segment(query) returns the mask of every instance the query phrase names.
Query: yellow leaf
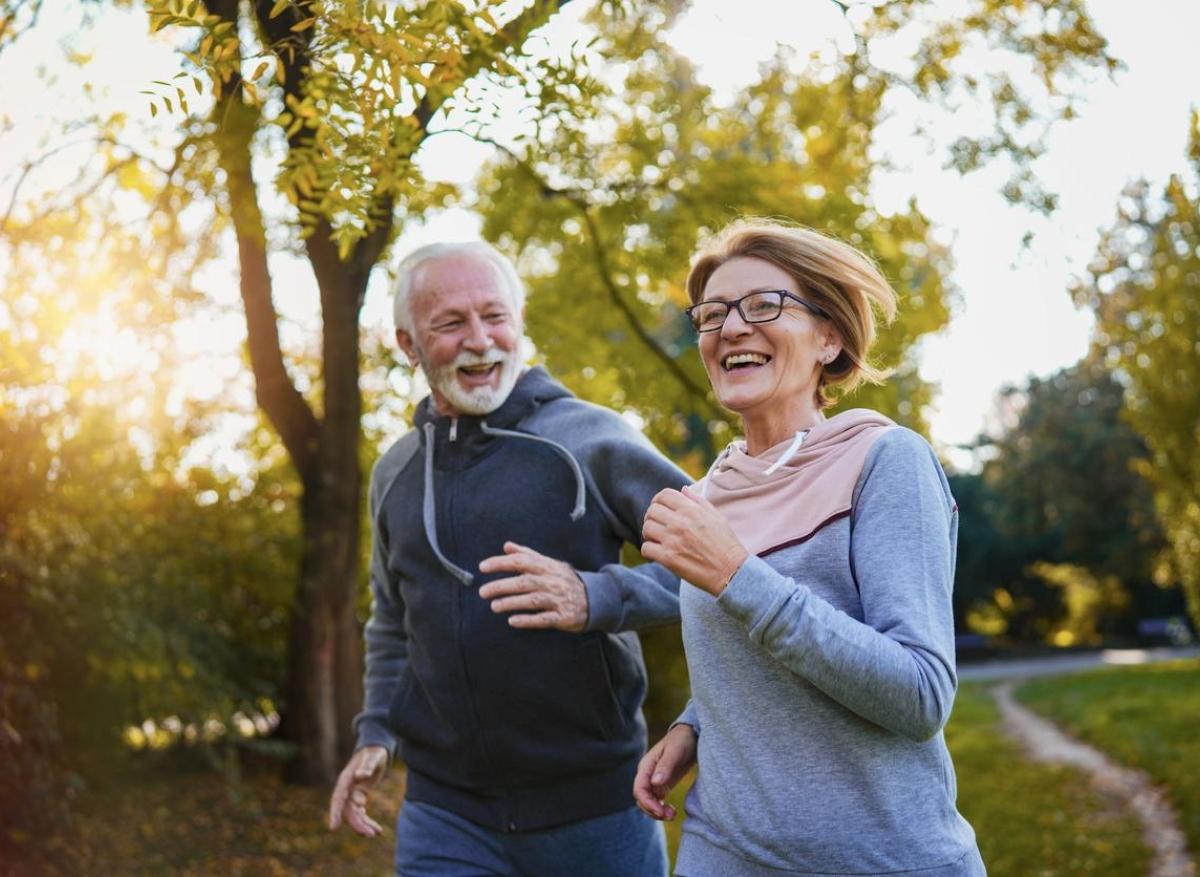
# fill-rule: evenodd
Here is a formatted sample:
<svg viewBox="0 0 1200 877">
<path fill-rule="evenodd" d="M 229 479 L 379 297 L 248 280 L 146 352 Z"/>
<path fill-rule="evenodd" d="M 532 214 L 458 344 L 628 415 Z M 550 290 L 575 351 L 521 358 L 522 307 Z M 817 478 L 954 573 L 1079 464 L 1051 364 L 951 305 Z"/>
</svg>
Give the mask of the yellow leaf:
<svg viewBox="0 0 1200 877">
<path fill-rule="evenodd" d="M 281 57 L 277 56 L 275 57 L 276 79 L 281 85 L 286 81 L 286 69 Z"/>
<path fill-rule="evenodd" d="M 257 67 L 250 78 L 256 80 L 260 78 L 267 69 L 269 62 L 267 61 L 262 61 Z"/>
<path fill-rule="evenodd" d="M 152 101 L 149 106 L 152 117 L 156 117 L 158 111 L 156 106 Z"/>
<path fill-rule="evenodd" d="M 300 32 L 309 28 L 315 24 L 317 19 L 313 17 L 298 22 L 289 29 L 294 32 Z"/>
<path fill-rule="evenodd" d="M 274 19 L 286 9 L 289 4 L 289 0 L 276 0 L 269 13 L 269 18 Z"/>
</svg>

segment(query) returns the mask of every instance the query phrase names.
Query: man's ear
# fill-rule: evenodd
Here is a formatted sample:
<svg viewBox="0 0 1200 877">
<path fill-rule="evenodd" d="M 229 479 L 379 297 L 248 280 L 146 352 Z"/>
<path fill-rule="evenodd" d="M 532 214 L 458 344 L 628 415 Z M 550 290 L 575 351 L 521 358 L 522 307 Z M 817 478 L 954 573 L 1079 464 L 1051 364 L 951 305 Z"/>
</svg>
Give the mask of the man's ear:
<svg viewBox="0 0 1200 877">
<path fill-rule="evenodd" d="M 405 354 L 411 367 L 415 369 L 419 367 L 420 362 L 415 341 L 410 333 L 402 329 L 396 329 L 395 334 L 396 340 L 398 345 Z"/>
</svg>

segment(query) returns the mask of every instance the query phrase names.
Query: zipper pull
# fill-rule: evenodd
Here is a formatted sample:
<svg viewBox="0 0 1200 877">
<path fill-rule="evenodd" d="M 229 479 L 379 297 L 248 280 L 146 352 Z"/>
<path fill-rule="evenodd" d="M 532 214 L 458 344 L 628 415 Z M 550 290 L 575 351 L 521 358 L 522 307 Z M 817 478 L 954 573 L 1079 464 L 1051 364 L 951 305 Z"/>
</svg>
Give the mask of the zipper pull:
<svg viewBox="0 0 1200 877">
<path fill-rule="evenodd" d="M 448 440 L 452 443 L 456 441 L 457 437 L 458 417 L 452 417 L 451 419 Z"/>
</svg>

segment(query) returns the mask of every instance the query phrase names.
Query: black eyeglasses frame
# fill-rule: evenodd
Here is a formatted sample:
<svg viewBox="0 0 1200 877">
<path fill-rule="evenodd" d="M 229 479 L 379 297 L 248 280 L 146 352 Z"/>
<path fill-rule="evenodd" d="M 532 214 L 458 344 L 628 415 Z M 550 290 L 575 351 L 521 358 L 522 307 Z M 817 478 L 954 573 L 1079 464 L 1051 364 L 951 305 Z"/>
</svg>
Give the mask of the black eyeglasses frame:
<svg viewBox="0 0 1200 877">
<path fill-rule="evenodd" d="M 749 324 L 762 324 L 776 321 L 783 313 L 783 299 L 789 299 L 798 303 L 815 316 L 824 319 L 828 319 L 826 312 L 818 306 L 786 290 L 778 289 L 754 290 L 733 301 L 725 301 L 717 299 L 701 302 L 684 309 L 696 333 L 707 333 L 721 330 L 731 311 L 736 308 L 743 321 Z M 779 308 L 775 315 L 766 319 L 750 319 L 742 308 L 742 302 L 752 297 L 772 293 L 780 295 Z M 720 323 L 710 328 L 700 328 L 696 324 L 693 312 L 704 306 L 709 306 L 719 304 L 725 306 L 725 315 Z"/>
</svg>

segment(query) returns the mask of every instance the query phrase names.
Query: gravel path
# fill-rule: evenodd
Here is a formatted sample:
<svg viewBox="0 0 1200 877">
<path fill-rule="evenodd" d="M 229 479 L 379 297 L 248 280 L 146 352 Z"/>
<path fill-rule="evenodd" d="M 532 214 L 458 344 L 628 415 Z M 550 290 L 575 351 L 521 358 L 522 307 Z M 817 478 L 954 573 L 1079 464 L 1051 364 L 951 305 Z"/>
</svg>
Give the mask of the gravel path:
<svg viewBox="0 0 1200 877">
<path fill-rule="evenodd" d="M 1068 736 L 1052 723 L 1038 716 L 1017 702 L 1013 695 L 1015 681 L 1005 681 L 990 689 L 1000 709 L 1006 731 L 1019 741 L 1033 759 L 1075 766 L 1089 774 L 1095 787 L 1104 794 L 1119 801 L 1142 822 L 1144 841 L 1153 854 L 1147 877 L 1196 877 L 1196 869 L 1188 853 L 1185 837 L 1180 829 L 1177 816 L 1163 792 L 1142 772 L 1117 765 L 1101 752 Z"/>
</svg>

